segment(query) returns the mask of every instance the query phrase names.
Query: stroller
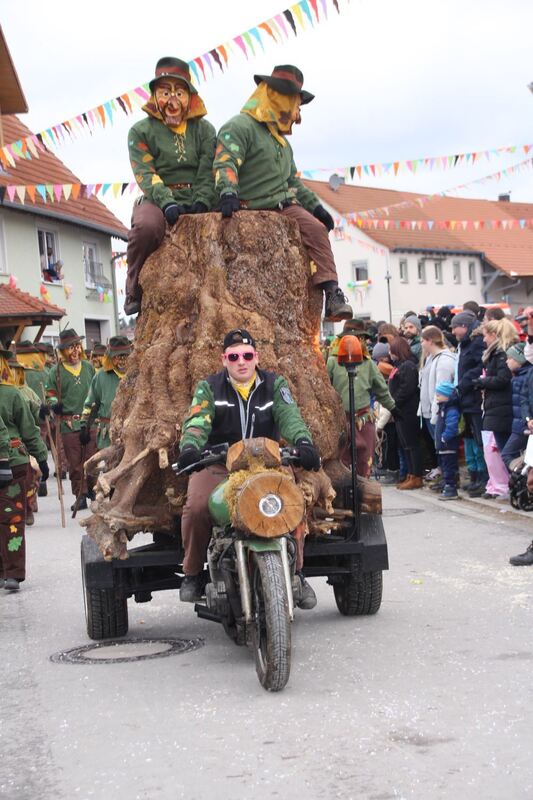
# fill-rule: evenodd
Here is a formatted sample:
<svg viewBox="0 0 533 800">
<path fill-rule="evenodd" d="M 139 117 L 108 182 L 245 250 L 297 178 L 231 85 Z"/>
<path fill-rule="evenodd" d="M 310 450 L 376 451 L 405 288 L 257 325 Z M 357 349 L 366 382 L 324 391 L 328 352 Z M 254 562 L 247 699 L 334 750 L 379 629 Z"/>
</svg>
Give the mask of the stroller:
<svg viewBox="0 0 533 800">
<path fill-rule="evenodd" d="M 533 494 L 528 491 L 528 473 L 531 468 L 526 464 L 524 454 L 510 461 L 509 468 L 510 474 L 509 481 L 510 503 L 514 508 L 526 511 L 533 511 Z"/>
</svg>

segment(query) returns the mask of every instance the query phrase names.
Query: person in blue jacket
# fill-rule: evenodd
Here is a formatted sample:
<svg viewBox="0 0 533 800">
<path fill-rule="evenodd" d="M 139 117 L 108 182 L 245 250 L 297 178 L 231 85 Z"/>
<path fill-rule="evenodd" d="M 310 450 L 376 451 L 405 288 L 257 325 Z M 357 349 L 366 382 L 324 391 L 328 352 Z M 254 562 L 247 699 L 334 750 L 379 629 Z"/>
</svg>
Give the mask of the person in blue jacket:
<svg viewBox="0 0 533 800">
<path fill-rule="evenodd" d="M 457 491 L 459 433 L 459 422 L 460 416 L 459 401 L 456 390 L 451 382 L 443 381 L 436 385 L 435 396 L 438 406 L 437 419 L 435 431 L 435 447 L 438 457 L 444 481 L 444 487 L 438 499 L 442 500 L 451 500 L 460 498 Z"/>
</svg>

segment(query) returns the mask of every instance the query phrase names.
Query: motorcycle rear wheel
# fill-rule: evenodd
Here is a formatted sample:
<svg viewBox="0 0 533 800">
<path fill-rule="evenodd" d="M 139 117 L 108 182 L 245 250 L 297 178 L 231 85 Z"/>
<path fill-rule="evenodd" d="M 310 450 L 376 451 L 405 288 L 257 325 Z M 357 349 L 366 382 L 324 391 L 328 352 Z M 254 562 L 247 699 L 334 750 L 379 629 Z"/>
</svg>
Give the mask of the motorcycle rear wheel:
<svg viewBox="0 0 533 800">
<path fill-rule="evenodd" d="M 253 554 L 252 593 L 254 624 L 252 640 L 257 676 L 264 689 L 274 692 L 282 690 L 288 682 L 291 663 L 291 635 L 287 591 L 280 554 L 270 551 Z"/>
</svg>

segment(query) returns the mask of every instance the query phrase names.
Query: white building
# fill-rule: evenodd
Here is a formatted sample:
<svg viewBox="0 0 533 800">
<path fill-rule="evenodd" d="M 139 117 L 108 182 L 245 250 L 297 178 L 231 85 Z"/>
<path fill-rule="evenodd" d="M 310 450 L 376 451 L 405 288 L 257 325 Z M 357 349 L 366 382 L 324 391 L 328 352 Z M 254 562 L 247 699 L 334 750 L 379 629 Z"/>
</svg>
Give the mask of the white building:
<svg viewBox="0 0 533 800">
<path fill-rule="evenodd" d="M 440 197 L 430 200 L 426 196 L 381 189 L 342 185 L 333 190 L 328 183 L 305 180 L 305 184 L 316 193 L 339 224 L 331 238 L 340 283 L 353 308 L 355 316 L 397 323 L 406 311 L 422 312 L 429 306 L 451 305 L 460 306 L 469 299 L 484 303 L 508 302 L 513 310 L 532 302 L 533 286 L 533 230 L 518 229 L 517 220 L 533 218 L 533 204 L 520 204 L 501 199 L 497 202 Z M 348 225 L 343 221 L 349 213 L 385 208 L 389 208 L 389 214 L 378 210 L 370 220 L 387 220 L 387 230 L 384 222 L 368 223 L 383 226 L 375 230 Z M 481 225 L 476 229 L 460 223 L 501 220 L 501 227 L 488 229 Z M 435 226 L 427 230 L 435 220 L 449 223 L 445 229 Z M 512 229 L 507 228 L 508 220 L 514 221 Z M 398 220 L 409 221 L 399 228 Z M 422 229 L 417 229 L 415 221 L 420 221 Z"/>
</svg>

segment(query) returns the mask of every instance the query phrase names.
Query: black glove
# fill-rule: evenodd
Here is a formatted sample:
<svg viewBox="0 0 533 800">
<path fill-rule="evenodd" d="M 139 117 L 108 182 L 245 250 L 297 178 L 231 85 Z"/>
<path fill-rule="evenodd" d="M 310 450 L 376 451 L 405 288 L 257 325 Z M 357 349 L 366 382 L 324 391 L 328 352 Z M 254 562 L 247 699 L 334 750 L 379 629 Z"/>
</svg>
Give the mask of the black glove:
<svg viewBox="0 0 533 800">
<path fill-rule="evenodd" d="M 239 199 L 236 194 L 232 193 L 227 193 L 222 195 L 219 206 L 220 210 L 222 214 L 222 218 L 230 218 L 234 213 L 240 209 L 240 203 Z"/>
<path fill-rule="evenodd" d="M 54 405 L 51 406 L 51 410 L 53 411 L 55 415 L 62 415 L 63 413 L 63 405 L 60 401 Z"/>
<path fill-rule="evenodd" d="M 178 466 L 180 470 L 192 465 L 196 463 L 201 460 L 202 456 L 200 450 L 192 445 L 186 445 L 179 455 L 177 462 Z"/>
<path fill-rule="evenodd" d="M 401 421 L 403 417 L 400 411 L 396 405 L 390 412 L 392 417 L 395 421 Z"/>
<path fill-rule="evenodd" d="M 79 438 L 81 445 L 87 445 L 90 440 L 90 428 L 86 425 L 82 425 L 79 432 Z"/>
<path fill-rule="evenodd" d="M 8 459 L 2 459 L 0 462 L 0 489 L 8 486 L 12 482 L 13 478 L 13 474 Z"/>
<path fill-rule="evenodd" d="M 185 206 L 174 203 L 170 203 L 163 208 L 163 212 L 165 216 L 167 223 L 171 226 L 175 224 L 180 215 L 187 213 L 187 209 Z"/>
<path fill-rule="evenodd" d="M 207 205 L 201 201 L 198 201 L 194 202 L 190 209 L 189 213 L 194 214 L 205 213 L 209 210 L 208 209 Z"/>
<path fill-rule="evenodd" d="M 44 403 L 40 406 L 38 415 L 40 420 L 44 421 L 46 417 L 50 415 L 51 411 L 49 406 Z"/>
<path fill-rule="evenodd" d="M 296 446 L 299 450 L 301 466 L 305 469 L 308 470 L 318 471 L 321 466 L 321 460 L 318 451 L 312 443 L 305 439 L 301 439 L 296 442 Z"/>
<path fill-rule="evenodd" d="M 45 482 L 48 479 L 49 475 L 49 469 L 48 464 L 46 460 L 43 460 L 38 462 L 39 468 L 42 474 L 41 475 L 41 482 Z"/>
<path fill-rule="evenodd" d="M 335 227 L 333 218 L 329 213 L 322 205 L 318 205 L 313 212 L 313 216 L 317 219 L 324 224 L 328 231 L 332 231 Z"/>
</svg>

